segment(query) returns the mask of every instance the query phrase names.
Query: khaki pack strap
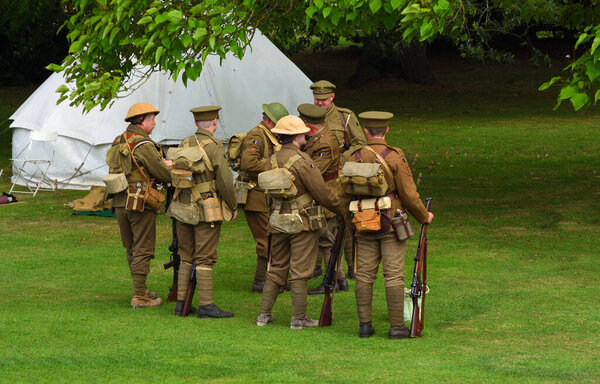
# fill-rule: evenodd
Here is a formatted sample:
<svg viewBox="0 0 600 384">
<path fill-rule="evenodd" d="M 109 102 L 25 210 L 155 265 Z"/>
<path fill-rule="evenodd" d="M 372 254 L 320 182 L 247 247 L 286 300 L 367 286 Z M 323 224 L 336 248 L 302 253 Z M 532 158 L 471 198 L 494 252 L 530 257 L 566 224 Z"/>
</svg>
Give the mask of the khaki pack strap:
<svg viewBox="0 0 600 384">
<path fill-rule="evenodd" d="M 344 121 L 344 116 L 342 111 L 339 111 L 340 117 L 341 122 L 343 127 L 344 133 L 344 142 L 348 144 L 350 144 L 348 135 L 347 130 L 347 125 L 349 121 L 351 114 L 348 114 L 348 116 L 345 122 Z"/>
<path fill-rule="evenodd" d="M 393 174 L 389 166 L 382 156 L 374 150 L 374 149 L 367 145 L 364 148 L 370 151 L 375 154 L 376 157 L 379 161 L 384 167 L 390 176 L 393 177 Z M 389 153 L 389 151 L 385 154 Z"/>
<path fill-rule="evenodd" d="M 284 165 L 284 167 L 288 170 L 290 170 L 291 166 L 299 159 L 302 157 L 301 156 L 298 152 L 297 154 L 289 158 L 288 159 Z"/>
<path fill-rule="evenodd" d="M 194 188 L 198 190 L 199 193 L 205 193 L 213 191 L 216 191 L 216 184 L 214 180 L 213 180 L 201 183 L 199 183 L 194 185 Z"/>
<path fill-rule="evenodd" d="M 261 124 L 260 126 L 263 131 L 264 134 L 274 146 L 274 153 L 277 152 L 281 149 L 282 145 L 277 141 L 277 139 L 273 133 L 266 127 Z M 267 155 L 268 146 L 267 145 L 267 141 L 265 140 L 264 154 Z"/>
<path fill-rule="evenodd" d="M 212 142 L 214 142 L 209 138 L 205 139 L 201 141 L 199 141 L 196 135 L 195 133 L 194 136 L 198 147 L 202 148 L 202 149 L 208 144 Z M 211 162 L 206 153 L 205 154 L 204 159 L 207 166 L 208 170 L 212 172 L 214 169 Z"/>
<path fill-rule="evenodd" d="M 150 180 L 148 176 L 145 173 L 136 160 L 133 154 L 134 149 L 138 147 L 138 146 L 147 142 L 151 142 L 146 140 L 139 143 L 130 150 L 130 155 L 134 163 L 139 171 L 142 175 L 147 184 L 150 184 Z M 127 143 L 127 138 L 124 131 L 123 136 Z M 134 135 L 130 136 L 133 137 L 133 136 Z"/>
<path fill-rule="evenodd" d="M 308 206 L 308 205 L 313 203 L 313 199 L 311 195 L 309 193 L 305 193 L 305 194 L 299 196 L 294 199 L 298 204 L 299 206 L 303 207 Z"/>
<path fill-rule="evenodd" d="M 271 161 L 272 170 L 273 169 L 277 169 L 279 168 L 278 165 L 275 154 L 273 154 L 270 159 Z"/>
</svg>

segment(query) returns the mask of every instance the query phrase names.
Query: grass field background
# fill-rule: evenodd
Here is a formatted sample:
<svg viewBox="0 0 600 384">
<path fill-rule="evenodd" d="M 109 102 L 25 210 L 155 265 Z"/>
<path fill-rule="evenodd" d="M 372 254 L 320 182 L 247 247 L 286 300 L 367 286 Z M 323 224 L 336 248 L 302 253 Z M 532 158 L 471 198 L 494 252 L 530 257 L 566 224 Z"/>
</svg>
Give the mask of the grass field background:
<svg viewBox="0 0 600 384">
<path fill-rule="evenodd" d="M 63 190 L 57 197 L 47 192 L 0 210 L 0 382 L 346 382 L 350 383 L 375 382 L 524 382 L 529 383 L 600 382 L 599 236 L 600 214 L 600 137 L 597 107 L 576 114 L 566 105 L 553 112 L 554 94 L 537 92 L 537 85 L 549 78 L 551 71 L 536 71 L 521 62 L 511 66 L 482 66 L 453 62 L 433 63 L 440 85 L 423 87 L 388 78 L 356 90 L 345 88 L 342 75 L 354 62 L 346 57 L 329 58 L 310 56 L 296 59 L 312 80 L 327 78 L 339 85 L 336 102 L 357 112 L 373 109 L 395 112 L 388 141 L 402 148 L 410 162 L 419 154 L 412 173 L 422 173 L 421 196 L 432 196 L 435 219 L 429 230 L 428 295 L 423 339 L 391 341 L 387 337 L 388 326 L 382 275 L 376 283 L 372 319 L 377 332 L 371 339 L 360 339 L 353 291 L 336 294 L 333 327 L 295 331 L 288 329 L 291 312 L 290 293 L 281 294 L 274 309 L 275 322 L 263 328 L 255 325 L 261 297 L 250 292 L 255 262 L 252 237 L 243 217 L 224 225 L 214 275 L 214 298 L 219 307 L 236 312 L 234 318 L 218 320 L 174 317 L 172 302 L 156 309 L 130 310 L 131 283 L 115 218 L 73 216 L 64 204 L 86 193 Z M 159 214 L 156 258 L 152 263 L 149 286 L 164 298 L 171 283 L 172 273 L 161 266 L 169 259 L 170 219 Z M 34 87 L 0 89 L 0 121 L 7 119 Z M 0 134 L 0 168 L 7 168 L 10 151 L 10 130 Z M 414 238 L 409 241 L 405 274 L 410 277 L 416 245 Z M 310 296 L 308 314 L 317 318 L 323 298 Z M 313 63 L 328 59 L 328 69 L 318 68 Z M 2 176 L 0 192 L 11 188 Z"/>
</svg>

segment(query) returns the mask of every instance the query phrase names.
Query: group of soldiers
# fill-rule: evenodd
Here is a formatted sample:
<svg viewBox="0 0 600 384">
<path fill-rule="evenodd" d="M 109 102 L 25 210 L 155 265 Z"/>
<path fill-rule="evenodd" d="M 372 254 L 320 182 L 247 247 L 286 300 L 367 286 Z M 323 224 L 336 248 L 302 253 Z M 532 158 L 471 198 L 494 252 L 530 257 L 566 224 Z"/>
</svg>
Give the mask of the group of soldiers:
<svg viewBox="0 0 600 384">
<path fill-rule="evenodd" d="M 149 200 L 154 183 L 176 184 L 175 198 L 184 213 L 169 209 L 176 222 L 180 259 L 179 276 L 188 276 L 195 270 L 199 306 L 196 310 L 198 317 L 222 318 L 235 316 L 232 312 L 223 310 L 214 303 L 212 296 L 212 271 L 217 259 L 217 249 L 222 221 L 236 219 L 238 207 L 242 208 L 256 244 L 257 264 L 251 291 L 262 293 L 257 325 L 263 326 L 273 321 L 273 308 L 279 294 L 287 287 L 291 291 L 292 307 L 291 329 L 299 329 L 318 326 L 306 312 L 307 294 L 324 293 L 323 285 L 309 291 L 307 285 L 309 280 L 322 274 L 322 263 L 328 264 L 339 220 L 346 222 L 345 251 L 349 276 L 356 279 L 355 291 L 359 322 L 359 337 L 369 337 L 375 333 L 371 318 L 373 287 L 380 262 L 382 264 L 390 323 L 388 335 L 391 339 L 408 338 L 408 329 L 404 324 L 404 255 L 407 241 L 398 240 L 392 229 L 376 236 L 353 231 L 348 206 L 353 197 L 337 182 L 344 162 L 383 163 L 387 189 L 384 194 L 391 199 L 390 215 L 407 210 L 421 223 L 430 223 L 434 215 L 427 211 L 420 198 L 404 155 L 400 149 L 389 146 L 385 140 L 392 113 L 374 111 L 361 113 L 364 131 L 353 111 L 334 105 L 335 85 L 323 80 L 311 85 L 315 103 L 297 106 L 298 116 L 290 114 L 280 103 L 263 104 L 262 121 L 245 135 L 241 147 L 238 177 L 234 182 L 223 143 L 215 138 L 220 107 L 208 106 L 191 109 L 197 130 L 179 145 L 181 157 L 164 158 L 159 146 L 150 138 L 159 111 L 148 103 L 133 104 L 124 120 L 130 124 L 124 133 L 115 139 L 113 146 L 128 144 L 131 173 L 125 173 L 127 188 L 114 194 L 113 202 L 132 277 L 133 291 L 131 306 L 135 308 L 160 306 L 163 301 L 145 287 L 150 261 L 154 256 L 156 211 L 145 204 L 143 208 L 132 209 L 141 193 Z M 291 173 L 296 194 L 288 199 L 270 199 L 259 184 L 259 174 L 280 167 Z M 301 230 L 288 232 L 269 222 L 274 211 L 286 213 L 299 211 Z M 179 277 L 175 315 L 182 315 L 189 279 Z M 335 281 L 337 290 L 349 290 L 342 259 L 340 260 Z M 307 212 L 318 207 L 324 217 L 323 224 L 315 229 Z M 173 177 L 174 169 L 179 169 L 177 182 Z M 123 170 L 111 167 L 110 172 L 117 173 Z"/>
</svg>

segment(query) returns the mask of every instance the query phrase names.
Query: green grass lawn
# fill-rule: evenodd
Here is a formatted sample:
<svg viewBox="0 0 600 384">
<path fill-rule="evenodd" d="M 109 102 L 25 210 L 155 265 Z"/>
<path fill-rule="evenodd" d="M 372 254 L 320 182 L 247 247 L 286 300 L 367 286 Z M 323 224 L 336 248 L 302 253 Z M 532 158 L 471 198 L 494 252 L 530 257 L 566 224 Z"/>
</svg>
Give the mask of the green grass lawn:
<svg viewBox="0 0 600 384">
<path fill-rule="evenodd" d="M 215 272 L 214 297 L 218 306 L 235 312 L 235 318 L 218 320 L 174 317 L 172 302 L 156 309 L 130 310 L 131 282 L 115 218 L 73 216 L 64 204 L 85 194 L 64 190 L 56 197 L 47 191 L 15 205 L 0 207 L 0 382 L 339 382 L 506 383 L 600 382 L 599 238 L 600 234 L 600 135 L 597 108 L 576 114 L 566 105 L 553 112 L 554 94 L 536 92 L 537 85 L 549 78 L 549 71 L 535 71 L 526 66 L 433 65 L 441 85 L 421 87 L 386 78 L 358 91 L 344 88 L 340 68 L 351 65 L 343 57 L 326 71 L 310 65 L 314 57 L 298 57 L 298 62 L 312 79 L 328 78 L 339 84 L 337 102 L 358 112 L 372 108 L 396 113 L 388 141 L 404 149 L 410 163 L 419 154 L 412 173 L 422 173 L 421 196 L 433 196 L 434 221 L 429 230 L 428 295 L 423 339 L 390 341 L 387 337 L 388 326 L 382 275 L 376 283 L 372 318 L 377 333 L 369 339 L 360 339 L 353 292 L 336 294 L 334 324 L 330 328 L 290 331 L 290 293 L 281 294 L 274 309 L 275 322 L 263 328 L 255 325 L 261 296 L 250 292 L 255 262 L 252 237 L 243 217 L 224 225 Z M 159 215 L 156 260 L 152 263 L 149 286 L 165 298 L 173 275 L 161 267 L 169 259 L 170 220 Z M 32 89 L 0 89 L 0 121 L 6 119 Z M 0 167 L 6 167 L 10 153 L 10 132 L 0 135 Z M 417 242 L 410 239 L 405 274 L 410 277 Z M 323 298 L 309 296 L 309 314 L 317 318 Z M 3 176 L 0 192 L 11 188 Z"/>
</svg>

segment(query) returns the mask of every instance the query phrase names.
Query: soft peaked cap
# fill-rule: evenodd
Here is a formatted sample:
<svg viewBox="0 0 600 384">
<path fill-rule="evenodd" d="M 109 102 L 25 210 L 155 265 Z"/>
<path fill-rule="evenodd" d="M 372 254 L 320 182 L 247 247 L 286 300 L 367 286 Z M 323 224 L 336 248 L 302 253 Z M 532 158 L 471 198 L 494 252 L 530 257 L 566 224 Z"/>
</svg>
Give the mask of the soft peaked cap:
<svg viewBox="0 0 600 384">
<path fill-rule="evenodd" d="M 190 109 L 194 116 L 195 121 L 207 121 L 215 119 L 219 117 L 218 112 L 223 107 L 217 106 L 201 106 L 203 107 L 198 107 Z"/>
<path fill-rule="evenodd" d="M 359 116 L 364 122 L 365 128 L 385 128 L 389 126 L 389 120 L 395 116 L 391 113 L 382 111 L 367 111 L 359 114 Z"/>
</svg>

